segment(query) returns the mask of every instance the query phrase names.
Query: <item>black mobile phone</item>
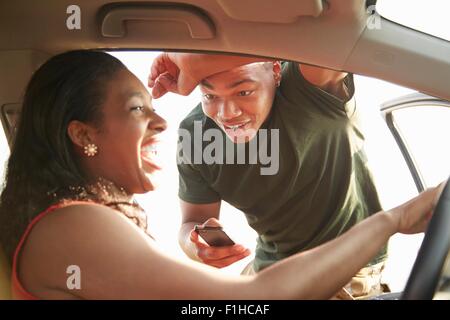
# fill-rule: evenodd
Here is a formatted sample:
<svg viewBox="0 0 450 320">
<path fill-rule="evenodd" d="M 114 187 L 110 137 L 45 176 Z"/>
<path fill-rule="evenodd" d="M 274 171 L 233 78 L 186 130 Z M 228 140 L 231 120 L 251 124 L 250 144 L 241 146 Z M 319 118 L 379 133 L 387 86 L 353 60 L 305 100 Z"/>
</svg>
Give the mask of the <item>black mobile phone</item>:
<svg viewBox="0 0 450 320">
<path fill-rule="evenodd" d="M 217 247 L 234 245 L 236 243 L 224 232 L 222 227 L 218 226 L 203 226 L 197 225 L 193 228 L 199 235 L 208 245 Z"/>
</svg>

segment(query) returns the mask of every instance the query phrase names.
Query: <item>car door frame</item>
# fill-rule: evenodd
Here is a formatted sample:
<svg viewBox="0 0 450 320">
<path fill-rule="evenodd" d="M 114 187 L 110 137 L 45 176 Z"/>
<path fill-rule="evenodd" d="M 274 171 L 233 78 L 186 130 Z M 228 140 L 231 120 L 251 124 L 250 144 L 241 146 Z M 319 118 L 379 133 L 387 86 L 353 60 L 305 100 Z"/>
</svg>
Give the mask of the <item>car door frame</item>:
<svg viewBox="0 0 450 320">
<path fill-rule="evenodd" d="M 450 102 L 439 98 L 420 93 L 412 93 L 414 94 L 409 94 L 396 99 L 385 102 L 380 106 L 380 110 L 383 117 L 399 148 L 403 156 L 410 171 L 418 192 L 422 192 L 425 188 L 425 182 L 412 153 L 411 152 L 394 118 L 393 113 L 396 110 L 421 106 L 431 106 L 435 105 L 441 107 L 445 107 L 450 108 Z"/>
</svg>

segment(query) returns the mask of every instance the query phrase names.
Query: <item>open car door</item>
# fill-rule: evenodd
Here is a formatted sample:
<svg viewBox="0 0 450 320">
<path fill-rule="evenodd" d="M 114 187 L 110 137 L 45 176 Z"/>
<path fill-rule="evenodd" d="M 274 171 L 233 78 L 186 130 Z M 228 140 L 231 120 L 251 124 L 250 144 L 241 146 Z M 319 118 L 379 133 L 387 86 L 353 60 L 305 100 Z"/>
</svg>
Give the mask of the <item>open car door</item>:
<svg viewBox="0 0 450 320">
<path fill-rule="evenodd" d="M 429 187 L 435 186 L 450 176 L 450 150 L 449 146 L 450 132 L 450 102 L 422 94 L 415 93 L 384 103 L 381 107 L 381 112 L 403 155 L 419 192 Z"/>
</svg>

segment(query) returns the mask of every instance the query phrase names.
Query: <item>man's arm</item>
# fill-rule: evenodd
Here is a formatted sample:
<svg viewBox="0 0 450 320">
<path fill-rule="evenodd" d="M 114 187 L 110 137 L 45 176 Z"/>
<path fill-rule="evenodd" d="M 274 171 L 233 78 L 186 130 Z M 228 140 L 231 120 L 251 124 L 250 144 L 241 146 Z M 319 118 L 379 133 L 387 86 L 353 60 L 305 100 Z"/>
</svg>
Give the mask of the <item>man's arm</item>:
<svg viewBox="0 0 450 320">
<path fill-rule="evenodd" d="M 152 90 L 152 94 L 153 98 L 158 98 L 169 92 L 185 95 L 190 94 L 195 88 L 199 82 L 208 76 L 232 69 L 239 66 L 256 62 L 269 61 L 269 58 L 263 58 L 232 55 L 199 54 L 195 53 L 169 53 L 165 52 L 156 57 L 152 64 L 148 81 L 148 85 Z"/>
<path fill-rule="evenodd" d="M 195 225 L 221 226 L 219 220 L 220 210 L 221 201 L 209 204 L 193 204 L 180 200 L 180 204 L 182 213 L 182 224 L 179 233 L 179 244 L 183 251 L 192 259 L 219 268 L 225 267 L 246 257 L 250 254 L 250 250 L 246 249 L 242 245 L 236 244 L 231 246 L 217 247 L 212 247 L 199 241 L 198 235 L 194 230 Z"/>
<path fill-rule="evenodd" d="M 323 68 L 321 67 L 299 64 L 299 71 L 307 81 L 325 91 L 333 95 L 338 97 L 343 100 L 347 100 L 350 98 L 346 88 L 344 84 L 344 79 L 349 73 Z"/>
<path fill-rule="evenodd" d="M 235 68 L 241 65 L 264 61 L 273 61 L 272 59 L 266 58 L 231 55 L 197 54 L 191 53 L 162 53 L 153 62 L 148 80 L 149 87 L 152 88 L 152 96 L 157 99 L 168 92 L 172 92 L 184 95 L 190 94 L 201 80 L 211 75 Z M 344 100 L 349 98 L 348 93 L 344 85 L 343 81 L 347 73 L 310 65 L 299 64 L 299 71 L 308 82 Z"/>
</svg>

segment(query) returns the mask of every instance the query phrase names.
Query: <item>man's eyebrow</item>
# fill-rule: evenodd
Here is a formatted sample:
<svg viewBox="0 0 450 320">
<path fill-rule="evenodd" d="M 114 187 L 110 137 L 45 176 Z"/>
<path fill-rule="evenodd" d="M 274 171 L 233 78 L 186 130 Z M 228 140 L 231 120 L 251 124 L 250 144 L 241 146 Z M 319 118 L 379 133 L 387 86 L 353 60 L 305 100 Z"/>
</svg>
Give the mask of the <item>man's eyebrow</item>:
<svg viewBox="0 0 450 320">
<path fill-rule="evenodd" d="M 152 99 L 151 95 L 145 95 L 141 93 L 143 92 L 135 91 L 131 91 L 127 93 L 127 98 L 130 99 L 134 97 L 139 97 L 144 99 L 148 97 L 150 100 L 151 103 Z"/>
<path fill-rule="evenodd" d="M 208 80 L 202 79 L 204 80 L 201 80 L 200 84 L 210 89 L 214 89 L 214 86 L 207 81 Z"/>
<path fill-rule="evenodd" d="M 249 78 L 245 78 L 247 79 L 243 79 L 236 82 L 227 87 L 231 89 L 236 87 L 244 83 L 253 83 L 257 82 Z"/>
<path fill-rule="evenodd" d="M 249 78 L 245 78 L 247 79 L 242 79 L 235 82 L 228 86 L 229 90 L 230 89 L 234 88 L 244 83 L 256 83 L 256 81 Z M 213 90 L 214 88 L 214 86 L 206 80 L 204 78 L 201 82 L 201 85 Z"/>
</svg>

